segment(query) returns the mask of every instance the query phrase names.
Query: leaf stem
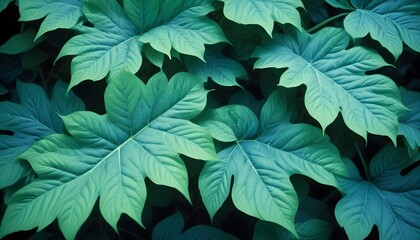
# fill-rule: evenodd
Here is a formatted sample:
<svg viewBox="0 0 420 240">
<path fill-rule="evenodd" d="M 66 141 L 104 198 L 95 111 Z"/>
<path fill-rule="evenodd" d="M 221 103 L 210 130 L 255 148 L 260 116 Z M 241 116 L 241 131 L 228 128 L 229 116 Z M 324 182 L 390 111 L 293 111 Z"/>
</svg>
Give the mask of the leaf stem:
<svg viewBox="0 0 420 240">
<path fill-rule="evenodd" d="M 367 165 L 363 155 L 361 152 L 361 151 L 357 143 L 355 143 L 356 150 L 359 157 L 362 163 L 364 170 L 367 180 L 368 181 L 370 182 L 370 177 Z"/>
<path fill-rule="evenodd" d="M 309 33 L 313 33 L 324 27 L 324 26 L 337 19 L 347 15 L 348 13 L 349 12 L 344 12 L 329 18 L 325 20 L 311 28 L 306 31 Z"/>
</svg>

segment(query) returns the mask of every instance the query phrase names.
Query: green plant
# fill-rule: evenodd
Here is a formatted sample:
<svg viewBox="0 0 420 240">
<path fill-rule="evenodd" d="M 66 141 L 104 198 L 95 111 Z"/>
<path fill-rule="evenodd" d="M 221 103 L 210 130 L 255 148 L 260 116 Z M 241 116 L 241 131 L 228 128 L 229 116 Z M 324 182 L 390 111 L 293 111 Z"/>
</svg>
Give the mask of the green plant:
<svg viewBox="0 0 420 240">
<path fill-rule="evenodd" d="M 420 171 L 418 167 L 420 139 L 420 113 L 419 73 L 414 63 L 420 59 L 420 3 L 416 0 L 387 1 L 329 0 L 269 0 L 219 0 L 36 0 L 0 1 L 1 14 L 18 13 L 20 22 L 15 32 L 11 31 L 0 47 L 0 131 L 0 186 L 4 200 L 1 212 L 0 238 L 20 238 L 24 237 L 80 239 L 96 236 L 101 238 L 206 239 L 323 239 L 344 237 L 355 240 L 377 235 L 381 239 L 416 239 L 420 237 Z"/>
</svg>

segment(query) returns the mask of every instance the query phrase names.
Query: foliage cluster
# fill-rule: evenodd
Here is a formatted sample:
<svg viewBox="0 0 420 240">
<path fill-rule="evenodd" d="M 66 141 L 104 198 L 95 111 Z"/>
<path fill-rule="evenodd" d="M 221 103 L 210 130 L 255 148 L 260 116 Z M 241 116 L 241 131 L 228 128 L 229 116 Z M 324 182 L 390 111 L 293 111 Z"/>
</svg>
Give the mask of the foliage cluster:
<svg viewBox="0 0 420 240">
<path fill-rule="evenodd" d="M 415 63 L 420 61 L 420 2 L 416 0 L 264 0 L 0 0 L 1 22 L 9 21 L 14 30 L 4 34 L 0 47 L 0 186 L 2 197 L 0 238 L 63 239 L 89 239 L 93 236 L 102 239 L 322 239 L 345 237 L 359 240 L 373 235 L 383 239 L 418 239 L 420 235 L 420 83 L 420 75 Z"/>
</svg>

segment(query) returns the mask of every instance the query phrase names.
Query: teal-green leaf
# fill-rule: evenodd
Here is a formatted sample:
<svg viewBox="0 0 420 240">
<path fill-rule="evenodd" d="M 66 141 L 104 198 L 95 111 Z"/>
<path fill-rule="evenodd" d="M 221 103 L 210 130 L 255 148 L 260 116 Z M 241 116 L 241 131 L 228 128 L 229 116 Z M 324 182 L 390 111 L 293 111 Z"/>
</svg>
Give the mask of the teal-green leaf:
<svg viewBox="0 0 420 240">
<path fill-rule="evenodd" d="M 229 194 L 232 177 L 233 175 L 232 200 L 236 207 L 247 214 L 263 220 L 279 224 L 297 236 L 294 221 L 298 203 L 297 195 L 289 179 L 291 175 L 296 174 L 305 175 L 323 184 L 337 186 L 335 174 L 347 175 L 345 167 L 336 149 L 322 133 L 319 129 L 305 124 L 290 124 L 287 118 L 277 118 L 277 121 L 271 121 L 269 125 L 256 135 L 243 135 L 247 138 L 235 140 L 231 145 L 218 152 L 219 161 L 208 161 L 202 171 L 199 178 L 199 188 L 204 203 L 212 219 Z M 233 132 L 243 132 L 244 124 L 231 124 L 229 123 L 247 122 L 251 121 L 252 112 L 241 110 L 235 113 L 244 112 L 240 114 L 223 114 L 224 119 L 215 114 L 216 121 L 223 122 L 231 128 Z M 269 115 L 264 111 L 271 111 L 268 107 L 263 107 L 261 115 Z M 253 116 L 255 129 L 259 129 L 257 119 Z M 284 101 L 277 104 L 286 104 Z M 230 107 L 226 106 L 221 109 Z"/>
<path fill-rule="evenodd" d="M 399 88 L 401 94 L 402 102 L 409 110 L 404 113 L 399 119 L 400 126 L 399 127 L 398 134 L 404 136 L 408 144 L 408 147 L 412 150 L 417 150 L 420 146 L 420 93 L 412 91 L 407 90 L 402 87 Z"/>
<path fill-rule="evenodd" d="M 48 99 L 46 94 L 39 85 L 23 83 L 19 81 L 17 83 L 17 93 L 20 100 L 20 104 L 9 102 L 0 102 L 0 129 L 13 132 L 13 135 L 0 135 L 0 175 L 2 176 L 0 180 L 0 189 L 13 184 L 26 175 L 29 169 L 27 165 L 19 159 L 19 155 L 30 147 L 34 143 L 38 140 L 50 134 L 64 132 L 64 126 L 60 116 L 68 114 L 72 112 L 85 109 L 82 101 L 71 92 L 66 95 L 67 84 L 60 81 L 56 83 L 52 94 L 52 98 Z"/>
<path fill-rule="evenodd" d="M 209 131 L 213 138 L 223 142 L 230 142 L 243 139 L 248 139 L 254 137 L 258 130 L 258 120 L 254 113 L 247 107 L 240 105 L 227 105 L 216 109 L 207 111 L 198 123 L 200 125 L 204 127 Z"/>
<path fill-rule="evenodd" d="M 33 48 L 36 44 L 36 42 L 34 42 L 35 32 L 32 28 L 30 28 L 23 32 L 15 35 L 13 36 L 7 41 L 2 45 L 0 47 L 0 53 L 9 54 L 16 54 L 25 52 Z"/>
<path fill-rule="evenodd" d="M 363 180 L 358 174 L 356 166 L 348 160 L 347 165 L 351 174 L 350 179 L 341 179 L 340 184 L 342 187 L 343 198 L 337 203 L 335 213 L 338 223 L 343 226 L 350 240 L 357 239 L 363 239 L 368 236 L 374 224 L 378 227 L 380 239 L 416 239 L 420 235 L 420 231 L 418 219 L 420 219 L 420 183 L 419 178 L 420 172 L 420 168 L 414 168 L 405 176 L 401 176 L 401 170 L 409 166 L 413 161 L 419 159 L 411 159 L 408 155 L 406 149 L 402 148 L 397 149 L 392 146 L 387 146 L 378 152 L 371 162 L 369 167 L 370 181 Z"/>
<path fill-rule="evenodd" d="M 398 89 L 393 81 L 386 76 L 377 74 L 368 75 L 364 73 L 388 65 L 379 54 L 361 47 L 355 47 L 347 49 L 350 39 L 347 33 L 342 29 L 326 27 L 313 35 L 303 32 L 295 31 L 289 34 L 276 35 L 273 41 L 260 47 L 254 52 L 254 56 L 259 58 L 255 64 L 255 68 L 289 68 L 281 75 L 279 85 L 287 87 L 296 87 L 304 83 L 307 88 L 305 95 L 305 105 L 310 115 L 316 119 L 324 130 L 329 125 L 335 120 L 340 111 L 346 124 L 351 130 L 366 139 L 368 133 L 387 136 L 395 143 L 399 125 L 398 118 L 405 109 L 401 103 Z"/>
<path fill-rule="evenodd" d="M 0 12 L 1 12 L 5 9 L 6 9 L 10 2 L 14 1 L 12 0 L 0 0 Z"/>
<path fill-rule="evenodd" d="M 83 12 L 86 17 L 95 27 L 84 27 L 84 33 L 77 35 L 69 40 L 63 47 L 58 55 L 57 60 L 68 55 L 77 55 L 73 59 L 71 65 L 71 80 L 69 88 L 71 88 L 83 81 L 88 79 L 95 81 L 103 79 L 108 73 L 111 80 L 117 76 L 121 71 L 137 72 L 140 67 L 142 62 L 141 49 L 142 43 L 138 41 L 137 32 L 136 28 L 127 18 L 123 10 L 115 0 L 87 0 L 83 7 Z"/>
<path fill-rule="evenodd" d="M 343 9 L 348 10 L 352 10 L 355 8 L 347 1 L 349 0 L 323 0 L 332 6 L 334 7 Z"/>
<path fill-rule="evenodd" d="M 6 94 L 8 92 L 7 88 L 0 84 L 0 96 Z"/>
<path fill-rule="evenodd" d="M 151 12 L 143 12 L 137 11 L 131 14 L 136 17 L 137 26 L 141 25 L 140 29 L 138 29 L 141 34 L 140 41 L 144 43 L 149 43 L 154 49 L 171 57 L 171 48 L 175 49 L 178 53 L 194 56 L 204 61 L 205 44 L 214 44 L 220 42 L 228 42 L 219 25 L 205 16 L 210 12 L 214 10 L 210 0 L 179 0 L 175 1 L 154 1 L 159 3 L 159 5 L 150 1 L 139 1 L 138 5 L 142 5 L 143 9 L 150 9 Z M 138 20 L 146 18 L 150 18 L 144 23 Z"/>
<path fill-rule="evenodd" d="M 224 3 L 223 13 L 228 19 L 241 24 L 257 24 L 264 28 L 264 29 L 271 37 L 274 26 L 274 22 L 278 22 L 284 24 L 289 23 L 301 30 L 301 21 L 299 11 L 295 8 L 304 7 L 302 2 L 299 0 L 282 0 L 270 1 L 248 0 L 222 0 Z"/>
<path fill-rule="evenodd" d="M 224 232 L 216 228 L 208 226 L 202 225 L 196 225 L 190 228 L 183 232 L 184 225 L 184 221 L 183 217 L 178 210 L 176 213 L 164 219 L 157 224 L 153 230 L 152 237 L 153 240 L 164 240 L 171 239 L 176 240 L 189 239 L 212 240 L 236 240 L 239 239 L 230 234 Z"/>
<path fill-rule="evenodd" d="M 47 32 L 57 29 L 61 28 L 68 29 L 73 27 L 77 23 L 79 19 L 82 15 L 82 6 L 85 0 L 19 0 L 20 21 L 30 21 L 40 19 L 45 17 L 35 37 L 36 40 L 42 35 Z"/>
<path fill-rule="evenodd" d="M 99 205 L 100 211 L 105 220 L 117 231 L 117 223 L 122 213 L 126 214 L 138 223 L 142 224 L 141 217 L 147 194 L 145 182 L 146 177 L 156 184 L 171 187 L 178 190 L 189 200 L 187 171 L 184 163 L 179 154 L 198 159 L 208 160 L 217 158 L 210 134 L 203 128 L 189 121 L 200 113 L 206 104 L 207 91 L 203 88 L 203 84 L 196 76 L 186 73 L 178 73 L 168 82 L 165 76 L 161 73 L 149 80 L 146 86 L 138 78 L 128 72 L 124 72 L 108 85 L 105 94 L 106 115 L 101 115 L 86 111 L 79 111 L 63 117 L 66 129 L 72 136 L 62 134 L 52 135 L 38 142 L 21 156 L 29 161 L 39 178 L 14 194 L 6 211 L 0 229 L 0 238 L 12 232 L 38 227 L 39 230 L 47 226 L 56 218 L 66 239 L 74 239 L 78 230 L 89 215 L 99 196 Z"/>
<path fill-rule="evenodd" d="M 220 85 L 225 86 L 240 86 L 236 81 L 237 78 L 247 79 L 247 74 L 245 68 L 238 62 L 223 55 L 221 51 L 222 51 L 223 45 L 216 45 L 216 46 L 208 48 L 205 53 L 204 58 L 205 62 L 204 62 L 197 58 L 186 56 L 184 58 L 184 62 L 189 72 L 193 73 L 201 77 L 206 82 L 209 76 L 213 81 Z"/>
<path fill-rule="evenodd" d="M 420 3 L 416 0 L 407 0 L 393 1 L 383 0 L 367 2 L 357 0 L 359 1 L 351 1 L 356 11 L 351 12 L 344 20 L 344 29 L 354 38 L 359 38 L 364 37 L 369 33 L 372 38 L 378 41 L 393 54 L 394 58 L 397 60 L 403 49 L 403 42 L 415 51 L 420 52 Z"/>
</svg>

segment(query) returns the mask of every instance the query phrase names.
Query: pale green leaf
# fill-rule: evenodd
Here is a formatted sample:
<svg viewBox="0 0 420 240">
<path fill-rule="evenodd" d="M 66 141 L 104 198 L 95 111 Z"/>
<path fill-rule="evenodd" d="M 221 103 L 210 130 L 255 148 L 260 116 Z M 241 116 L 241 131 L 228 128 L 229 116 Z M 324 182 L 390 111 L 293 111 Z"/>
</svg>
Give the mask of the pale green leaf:
<svg viewBox="0 0 420 240">
<path fill-rule="evenodd" d="M 142 44 L 138 40 L 137 31 L 132 23 L 127 19 L 123 10 L 115 0 L 88 0 L 83 7 L 83 12 L 86 17 L 95 27 L 93 28 L 85 27 L 85 32 L 70 39 L 63 47 L 57 58 L 58 59 L 68 55 L 77 55 L 73 59 L 71 65 L 71 80 L 69 88 L 73 87 L 87 79 L 95 81 L 103 79 L 109 72 L 111 80 L 122 71 L 137 72 L 142 62 L 141 49 Z"/>
<path fill-rule="evenodd" d="M 0 0 L 0 12 L 7 8 L 7 6 L 10 5 L 8 4 L 14 0 Z"/>
<path fill-rule="evenodd" d="M 219 45 L 214 47 L 209 47 L 206 51 L 204 57 L 205 63 L 197 58 L 186 56 L 183 59 L 188 71 L 197 75 L 203 79 L 203 81 L 207 81 L 208 77 L 218 84 L 224 86 L 240 86 L 236 81 L 237 78 L 247 79 L 247 75 L 246 71 L 242 65 L 236 61 L 227 57 L 222 54 L 223 45 Z"/>
<path fill-rule="evenodd" d="M 401 94 L 402 102 L 409 110 L 404 113 L 405 114 L 398 119 L 400 124 L 398 132 L 399 135 L 403 135 L 408 143 L 408 147 L 413 150 L 417 150 L 420 146 L 420 93 L 412 91 L 407 90 L 402 87 L 399 88 Z"/>
<path fill-rule="evenodd" d="M 45 17 L 35 37 L 36 40 L 42 35 L 47 32 L 57 29 L 61 28 L 66 29 L 72 28 L 77 23 L 79 19 L 82 15 L 82 6 L 85 0 L 19 0 L 20 21 L 30 21 L 40 19 Z"/>
<path fill-rule="evenodd" d="M 175 49 L 178 53 L 194 56 L 204 61 L 205 44 L 214 44 L 220 42 L 228 42 L 221 29 L 216 23 L 205 16 L 205 15 L 214 10 L 209 0 L 190 0 L 172 2 L 168 1 L 163 1 L 158 6 L 154 3 L 143 3 L 146 9 L 150 8 L 153 9 L 151 13 L 147 13 L 148 16 L 138 15 L 142 13 L 136 13 L 135 16 L 138 16 L 137 21 L 146 17 L 154 19 L 154 22 L 147 21 L 139 30 L 141 34 L 140 41 L 144 43 L 149 43 L 154 49 L 171 57 L 171 48 Z"/>
<path fill-rule="evenodd" d="M 223 13 L 228 19 L 241 24 L 257 24 L 264 28 L 264 29 L 271 37 L 274 26 L 274 21 L 283 24 L 289 23 L 301 30 L 301 21 L 299 11 L 295 8 L 304 7 L 303 4 L 300 0 L 277 0 L 273 1 L 251 0 L 220 0 L 224 2 Z"/>
<path fill-rule="evenodd" d="M 38 142 L 21 156 L 28 160 L 39 178 L 14 194 L 5 213 L 0 230 L 0 238 L 15 231 L 32 229 L 37 226 L 39 230 L 47 226 L 56 218 L 66 239 L 74 239 L 78 230 L 89 215 L 99 196 L 100 211 L 105 220 L 116 230 L 119 217 L 124 213 L 141 225 L 141 217 L 147 194 L 145 182 L 146 177 L 156 184 L 171 187 L 178 190 L 189 200 L 187 171 L 179 153 L 192 158 L 207 160 L 217 158 L 211 137 L 206 130 L 189 121 L 200 113 L 205 106 L 207 92 L 203 87 L 203 83 L 193 75 L 185 73 L 178 73 L 168 82 L 161 73 L 149 80 L 146 86 L 139 79 L 126 71 L 109 84 L 105 92 L 105 102 L 107 114 L 101 115 L 91 112 L 81 111 L 62 117 L 67 130 L 72 136 L 60 134 L 50 136 Z"/>
<path fill-rule="evenodd" d="M 232 192 L 232 199 L 235 206 L 240 210 L 259 219 L 276 223 L 284 227 L 297 236 L 294 224 L 295 216 L 298 204 L 297 195 L 289 179 L 291 175 L 296 174 L 306 175 L 323 184 L 337 186 L 335 174 L 346 175 L 345 168 L 337 151 L 320 130 L 305 124 L 290 124 L 287 118 L 273 116 L 273 120 L 263 129 L 255 137 L 255 131 L 259 129 L 259 124 L 256 117 L 250 110 L 245 111 L 243 106 L 233 106 L 229 105 L 217 110 L 219 114 L 215 115 L 215 120 L 223 122 L 235 133 L 243 133 L 231 145 L 222 150 L 218 154 L 220 160 L 207 162 L 199 178 L 199 188 L 205 205 L 212 219 L 229 194 L 232 176 L 234 177 Z M 271 108 L 264 106 L 261 115 L 268 116 Z M 256 130 L 248 132 L 246 125 Z M 210 118 L 206 121 L 215 121 Z M 279 102 L 280 105 L 286 103 Z"/>
<path fill-rule="evenodd" d="M 409 0 L 391 1 L 385 0 L 373 1 L 367 2 L 358 0 L 356 1 L 351 1 L 356 11 L 351 12 L 344 20 L 344 29 L 354 38 L 359 38 L 364 37 L 369 33 L 372 38 L 378 41 L 393 54 L 394 58 L 397 59 L 402 52 L 403 48 L 403 42 L 415 51 L 420 52 L 420 5 L 418 0 Z"/>
<path fill-rule="evenodd" d="M 420 200 L 420 182 L 419 180 L 420 168 L 415 168 L 403 177 L 400 172 L 415 160 L 410 158 L 404 148 L 395 149 L 393 146 L 386 146 L 372 160 L 369 167 L 370 181 L 365 181 L 358 175 L 356 166 L 350 161 L 346 161 L 350 172 L 352 172 L 350 179 L 341 179 L 340 184 L 343 190 L 343 197 L 336 205 L 335 213 L 338 223 L 343 226 L 350 240 L 357 239 L 363 239 L 367 237 L 375 224 L 378 228 L 380 239 L 397 239 L 395 240 L 416 239 L 420 234 L 420 230 L 418 223 L 418 219 L 420 219 Z"/>
<path fill-rule="evenodd" d="M 312 35 L 302 32 L 295 31 L 291 34 L 276 35 L 271 43 L 262 46 L 255 51 L 254 56 L 259 58 L 255 64 L 255 68 L 289 68 L 281 75 L 279 85 L 287 87 L 296 87 L 304 83 L 307 88 L 305 95 L 305 105 L 310 115 L 316 119 L 324 130 L 329 125 L 335 120 L 340 111 L 345 123 L 351 130 L 366 139 L 368 133 L 387 136 L 395 143 L 399 125 L 398 118 L 405 109 L 400 100 L 400 95 L 394 82 L 387 76 L 376 74 L 366 76 L 365 71 L 370 71 L 388 65 L 378 54 L 361 47 L 355 47 L 347 49 L 350 40 L 348 34 L 341 29 L 328 27 Z"/>
<path fill-rule="evenodd" d="M 35 31 L 31 28 L 23 32 L 15 35 L 10 38 L 7 42 L 0 46 L 0 53 L 9 54 L 16 54 L 25 52 L 33 48 L 36 44 L 34 41 L 35 33 Z"/>
<path fill-rule="evenodd" d="M 82 101 L 71 92 L 66 95 L 66 91 L 67 85 L 61 81 L 57 82 L 53 90 L 52 98 L 48 99 L 44 91 L 37 85 L 24 83 L 17 81 L 17 93 L 20 100 L 20 104 L 11 102 L 0 102 L 0 129 L 13 132 L 13 135 L 0 134 L 0 175 L 2 176 L 0 180 L 0 189 L 12 185 L 27 174 L 29 170 L 28 165 L 19 159 L 19 155 L 30 147 L 34 143 L 38 140 L 50 134 L 64 132 L 64 126 L 60 116 L 68 114 L 72 112 L 85 109 Z"/>
</svg>

